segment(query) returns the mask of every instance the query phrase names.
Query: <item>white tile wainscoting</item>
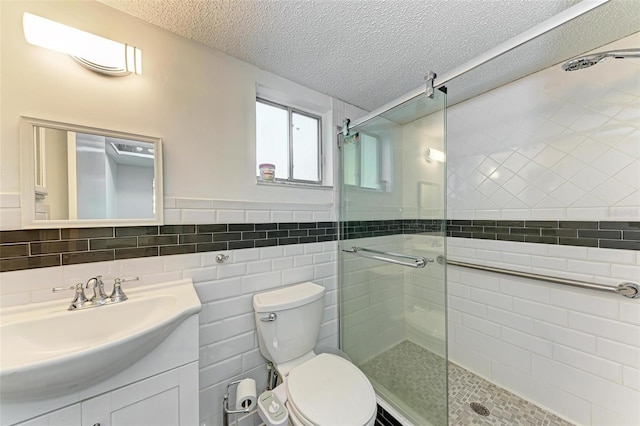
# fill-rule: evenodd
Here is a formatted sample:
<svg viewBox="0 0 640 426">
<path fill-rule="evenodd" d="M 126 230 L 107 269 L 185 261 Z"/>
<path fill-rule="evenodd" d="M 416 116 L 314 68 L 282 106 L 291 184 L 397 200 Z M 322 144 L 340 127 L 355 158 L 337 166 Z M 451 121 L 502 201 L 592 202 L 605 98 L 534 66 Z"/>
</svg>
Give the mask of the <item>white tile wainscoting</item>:
<svg viewBox="0 0 640 426">
<path fill-rule="evenodd" d="M 2 273 L 0 281 L 0 293 L 3 305 L 17 305 L 59 298 L 71 298 L 70 294 L 51 294 L 52 287 L 84 280 L 97 274 L 102 274 L 106 277 L 140 276 L 140 281 L 126 284 L 132 286 L 192 277 L 203 306 L 200 316 L 200 421 L 202 425 L 213 426 L 222 425 L 222 399 L 228 383 L 239 378 L 250 377 L 255 378 L 259 391 L 266 386 L 265 360 L 259 353 L 252 307 L 252 297 L 254 293 L 276 287 L 311 280 L 326 287 L 327 291 L 319 344 L 337 348 L 337 291 L 336 258 L 337 242 L 328 242 L 228 251 L 229 260 L 221 265 L 215 262 L 216 252 L 142 258 L 8 272 Z M 245 420 L 249 425 L 259 421 L 256 415 Z"/>
<path fill-rule="evenodd" d="M 458 267 L 448 267 L 449 359 L 498 385 L 562 417 L 580 425 L 632 426 L 640 423 L 640 408 L 637 403 L 640 399 L 640 301 L 616 295 Z M 452 238 L 448 238 L 448 257 L 454 260 L 611 285 L 616 285 L 624 281 L 640 282 L 640 252 L 636 251 Z"/>
<path fill-rule="evenodd" d="M 165 197 L 164 203 L 166 224 L 237 223 L 299 222 L 326 221 L 335 221 L 335 216 L 332 204 L 319 204 L 307 203 L 230 200 L 202 199 L 174 197 Z M 319 188 L 310 190 L 331 191 L 332 188 Z"/>
</svg>

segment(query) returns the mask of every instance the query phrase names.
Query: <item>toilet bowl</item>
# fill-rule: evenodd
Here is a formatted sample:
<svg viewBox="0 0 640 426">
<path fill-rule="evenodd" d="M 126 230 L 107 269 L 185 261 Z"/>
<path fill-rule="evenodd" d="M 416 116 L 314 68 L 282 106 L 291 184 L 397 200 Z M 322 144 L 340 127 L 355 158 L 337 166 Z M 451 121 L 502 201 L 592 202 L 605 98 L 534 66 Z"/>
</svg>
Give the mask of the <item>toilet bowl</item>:
<svg viewBox="0 0 640 426">
<path fill-rule="evenodd" d="M 319 333 L 324 305 L 324 288 L 311 282 L 308 282 L 254 295 L 253 302 L 261 354 L 274 364 L 283 381 L 282 386 L 286 387 L 286 401 L 282 401 L 288 409 L 291 424 L 298 426 L 365 426 L 374 425 L 377 411 L 376 397 L 372 385 L 363 373 L 352 363 L 336 355 L 323 353 L 316 355 L 313 351 Z"/>
<path fill-rule="evenodd" d="M 301 425 L 371 425 L 375 423 L 376 407 L 375 392 L 365 375 L 356 367 L 348 361 L 338 356 L 330 354 L 320 354 L 295 368 L 288 374 L 287 386 L 288 406 Z"/>
</svg>

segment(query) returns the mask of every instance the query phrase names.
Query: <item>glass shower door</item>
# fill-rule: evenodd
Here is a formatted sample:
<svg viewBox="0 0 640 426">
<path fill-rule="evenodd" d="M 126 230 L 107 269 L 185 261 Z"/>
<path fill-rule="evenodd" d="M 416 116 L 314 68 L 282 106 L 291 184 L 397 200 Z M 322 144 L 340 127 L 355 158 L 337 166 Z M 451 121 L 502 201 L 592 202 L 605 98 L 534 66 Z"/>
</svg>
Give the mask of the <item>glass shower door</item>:
<svg viewBox="0 0 640 426">
<path fill-rule="evenodd" d="M 339 250 L 341 347 L 372 382 L 377 394 L 403 416 L 416 425 L 447 425 L 447 353 L 445 265 L 441 263 L 445 252 L 445 113 L 446 95 L 437 89 L 433 98 L 421 95 L 350 130 L 350 134 L 341 140 L 340 159 L 340 233 Z"/>
</svg>

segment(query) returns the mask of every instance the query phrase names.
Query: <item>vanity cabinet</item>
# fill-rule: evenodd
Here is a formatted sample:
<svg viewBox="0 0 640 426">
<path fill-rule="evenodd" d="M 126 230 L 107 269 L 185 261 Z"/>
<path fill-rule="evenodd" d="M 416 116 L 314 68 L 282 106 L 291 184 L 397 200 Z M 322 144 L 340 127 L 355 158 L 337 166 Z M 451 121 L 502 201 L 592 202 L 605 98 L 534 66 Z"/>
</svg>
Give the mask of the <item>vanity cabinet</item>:
<svg viewBox="0 0 640 426">
<path fill-rule="evenodd" d="M 197 389 L 192 384 L 198 380 L 198 362 L 192 363 L 92 398 L 16 425 L 17 426 L 178 426 L 190 426 L 198 424 L 198 405 L 193 403 L 198 399 Z"/>
<path fill-rule="evenodd" d="M 198 426 L 199 414 L 198 357 L 199 353 L 198 330 L 198 314 L 187 318 L 154 349 L 137 362 L 104 381 L 72 393 L 45 399 L 16 402 L 3 402 L 0 411 L 0 426 Z"/>
<path fill-rule="evenodd" d="M 197 406 L 192 403 L 198 399 L 197 390 L 193 385 L 198 379 L 198 367 L 196 362 L 190 364 L 93 398 L 82 402 L 82 426 L 127 426 L 131 425 L 168 426 L 194 426 L 198 424 L 198 414 Z"/>
<path fill-rule="evenodd" d="M 63 408 L 28 421 L 16 424 L 16 426 L 77 426 L 81 425 L 81 419 L 82 415 L 81 412 L 82 408 L 80 402 L 71 406 Z"/>
</svg>

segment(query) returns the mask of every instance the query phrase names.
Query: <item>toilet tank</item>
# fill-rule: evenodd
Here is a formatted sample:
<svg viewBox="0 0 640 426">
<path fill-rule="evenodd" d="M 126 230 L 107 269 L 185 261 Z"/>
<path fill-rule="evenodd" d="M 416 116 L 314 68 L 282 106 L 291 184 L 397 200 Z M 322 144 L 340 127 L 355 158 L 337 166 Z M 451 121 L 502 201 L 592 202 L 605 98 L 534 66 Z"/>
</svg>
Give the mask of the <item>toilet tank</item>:
<svg viewBox="0 0 640 426">
<path fill-rule="evenodd" d="M 295 359 L 312 351 L 317 341 L 323 314 L 325 288 L 312 282 L 307 282 L 253 295 L 253 300 L 260 350 L 262 355 L 277 365 Z M 267 321 L 272 313 L 276 315 L 274 321 Z"/>
</svg>

